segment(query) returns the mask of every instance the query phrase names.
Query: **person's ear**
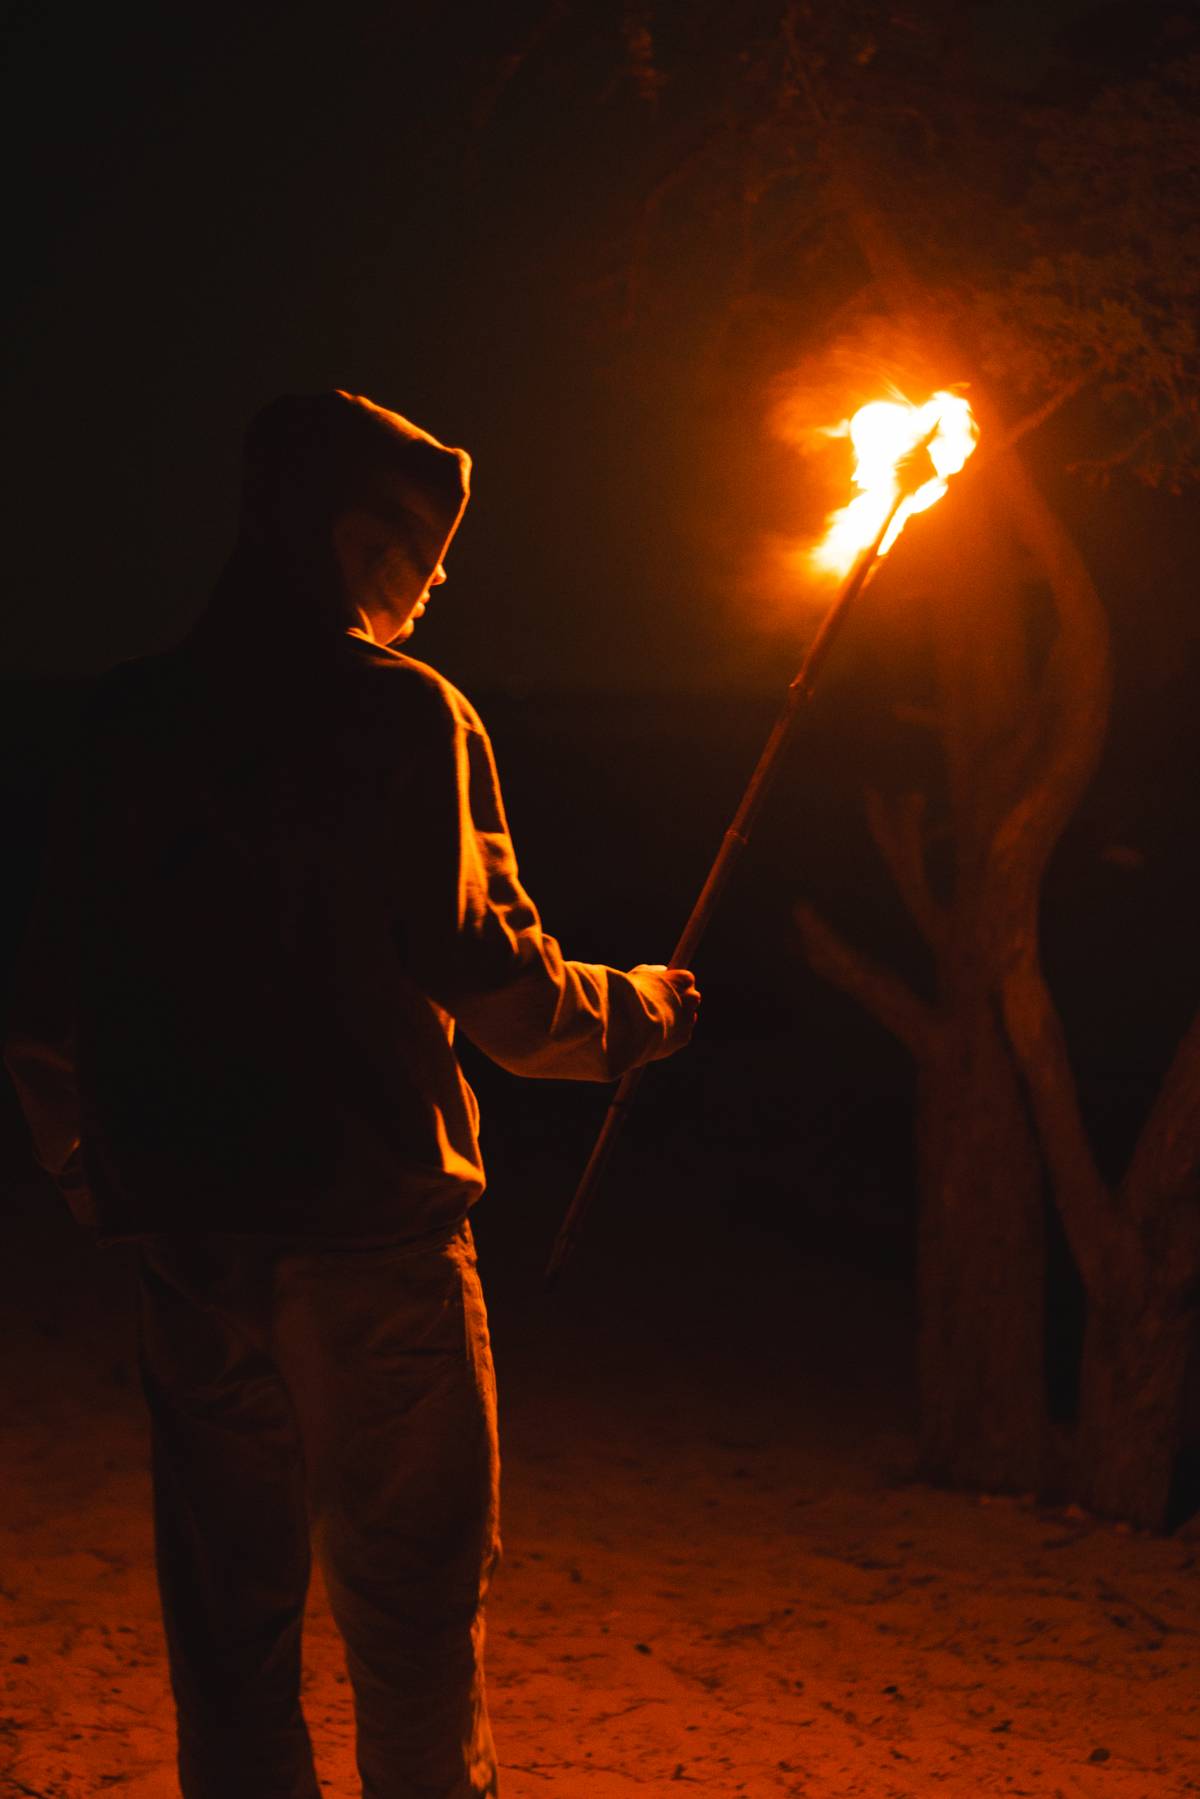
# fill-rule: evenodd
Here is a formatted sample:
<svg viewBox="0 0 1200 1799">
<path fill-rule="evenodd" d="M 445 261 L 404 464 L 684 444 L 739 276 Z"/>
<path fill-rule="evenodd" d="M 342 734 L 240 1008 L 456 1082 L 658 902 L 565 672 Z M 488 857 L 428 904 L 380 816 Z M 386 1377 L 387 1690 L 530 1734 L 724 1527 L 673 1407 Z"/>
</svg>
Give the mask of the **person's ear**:
<svg viewBox="0 0 1200 1799">
<path fill-rule="evenodd" d="M 357 596 L 362 590 L 387 546 L 378 521 L 367 510 L 348 508 L 337 514 L 332 527 L 333 548 L 344 586 L 350 595 Z"/>
</svg>

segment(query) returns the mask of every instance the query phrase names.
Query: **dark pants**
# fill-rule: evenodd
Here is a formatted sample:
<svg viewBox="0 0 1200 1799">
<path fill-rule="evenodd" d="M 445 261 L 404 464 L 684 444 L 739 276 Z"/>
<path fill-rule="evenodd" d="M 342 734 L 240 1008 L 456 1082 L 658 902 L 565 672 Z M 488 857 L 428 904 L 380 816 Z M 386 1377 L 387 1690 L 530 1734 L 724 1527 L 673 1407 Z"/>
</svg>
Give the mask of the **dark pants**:
<svg viewBox="0 0 1200 1799">
<path fill-rule="evenodd" d="M 485 1312 L 468 1226 L 435 1248 L 312 1247 L 235 1238 L 157 1239 L 145 1246 L 142 1267 L 142 1362 L 151 1417 L 158 1572 L 178 1722 L 180 1779 L 185 1799 L 320 1799 L 300 1699 L 301 1626 L 310 1568 L 310 1528 L 318 1548 L 353 1687 L 363 1799 L 473 1799 L 499 1790 L 482 1680 L 483 1600 L 497 1556 L 498 1463 L 494 1382 Z"/>
</svg>

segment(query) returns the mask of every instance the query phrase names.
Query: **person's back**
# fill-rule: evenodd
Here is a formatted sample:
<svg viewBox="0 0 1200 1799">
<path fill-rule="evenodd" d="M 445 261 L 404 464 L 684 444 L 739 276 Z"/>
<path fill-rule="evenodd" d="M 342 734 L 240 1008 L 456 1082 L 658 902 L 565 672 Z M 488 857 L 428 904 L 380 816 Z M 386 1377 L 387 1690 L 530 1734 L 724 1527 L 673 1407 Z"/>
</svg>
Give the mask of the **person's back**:
<svg viewBox="0 0 1200 1799">
<path fill-rule="evenodd" d="M 459 758 L 459 741 L 476 730 L 457 694 L 420 665 L 347 635 L 316 683 L 278 682 L 273 661 L 250 650 L 233 682 L 192 647 L 116 671 L 94 704 L 80 765 L 78 891 L 88 897 L 79 925 L 81 1015 L 78 1067 L 90 1177 L 106 1235 L 192 1229 L 398 1238 L 459 1221 L 482 1187 L 472 1101 L 453 1056 L 446 1016 L 427 991 L 437 957 L 434 918 L 458 848 L 446 826 L 432 827 Z"/>
</svg>

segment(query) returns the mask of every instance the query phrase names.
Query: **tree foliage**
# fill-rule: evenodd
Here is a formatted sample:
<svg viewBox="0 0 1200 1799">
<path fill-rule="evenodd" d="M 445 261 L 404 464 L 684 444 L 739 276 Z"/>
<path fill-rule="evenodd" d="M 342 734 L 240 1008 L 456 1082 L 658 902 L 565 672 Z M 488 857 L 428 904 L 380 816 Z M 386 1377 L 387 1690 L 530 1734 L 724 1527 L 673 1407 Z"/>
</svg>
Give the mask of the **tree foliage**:
<svg viewBox="0 0 1200 1799">
<path fill-rule="evenodd" d="M 1039 413 L 1087 390 L 1097 403 L 1083 409 L 1088 443 L 1076 466 L 1101 477 L 1122 466 L 1144 482 L 1178 488 L 1200 475 L 1200 372 L 1195 321 L 1200 312 L 1200 43 L 1195 23 L 1168 16 L 1137 41 L 1133 72 L 1083 64 L 1063 46 L 1037 85 L 1019 88 L 996 77 L 973 10 L 949 1 L 769 0 L 735 9 L 694 0 L 635 0 L 606 12 L 556 1 L 527 40 L 541 52 L 549 38 L 582 81 L 597 64 L 625 71 L 600 86 L 600 106 L 623 153 L 629 231 L 609 238 L 610 288 L 622 292 L 624 323 L 635 323 L 657 290 L 679 297 L 670 267 L 703 268 L 692 299 L 717 334 L 776 323 L 775 359 L 803 325 L 810 342 L 813 293 L 844 335 L 872 338 L 871 300 L 836 188 L 858 174 L 895 225 L 922 282 L 921 339 L 961 344 L 999 389 Z M 520 55 L 506 59 L 507 79 L 520 80 Z"/>
<path fill-rule="evenodd" d="M 1029 253 L 994 291 L 977 294 L 983 365 L 994 377 L 1006 372 L 1026 393 L 1044 394 L 1068 383 L 1094 383 L 1106 407 L 1111 436 L 1107 450 L 1079 465 L 1103 474 L 1122 464 L 1151 486 L 1164 482 L 1177 489 L 1200 476 L 1200 173 L 1200 56 L 1189 55 L 1140 80 L 1102 90 L 1082 113 L 1066 108 L 1041 111 L 1035 167 L 1024 200 L 1022 234 Z"/>
</svg>

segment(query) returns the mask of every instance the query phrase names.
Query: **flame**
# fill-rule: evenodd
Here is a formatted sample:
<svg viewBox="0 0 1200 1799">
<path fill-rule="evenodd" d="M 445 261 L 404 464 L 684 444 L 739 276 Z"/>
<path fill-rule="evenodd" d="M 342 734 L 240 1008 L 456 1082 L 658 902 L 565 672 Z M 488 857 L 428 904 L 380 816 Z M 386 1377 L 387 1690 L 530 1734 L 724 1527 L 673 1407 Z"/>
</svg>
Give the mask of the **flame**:
<svg viewBox="0 0 1200 1799">
<path fill-rule="evenodd" d="M 854 482 L 859 492 L 848 505 L 831 516 L 825 536 L 809 553 L 812 565 L 821 572 L 845 576 L 861 552 L 871 544 L 899 492 L 898 463 L 937 425 L 927 451 L 938 474 L 902 502 L 880 548 L 884 555 L 896 541 L 909 518 L 935 504 L 946 492 L 949 477 L 959 472 L 974 449 L 979 432 L 969 405 L 963 396 L 940 390 L 919 407 L 903 400 L 868 402 L 831 434 L 849 435 L 856 454 Z"/>
</svg>

